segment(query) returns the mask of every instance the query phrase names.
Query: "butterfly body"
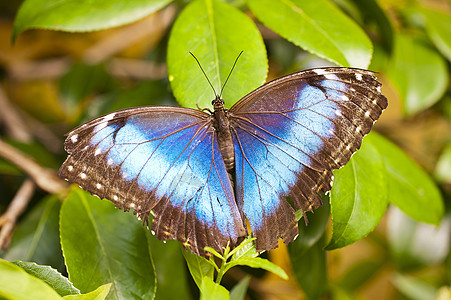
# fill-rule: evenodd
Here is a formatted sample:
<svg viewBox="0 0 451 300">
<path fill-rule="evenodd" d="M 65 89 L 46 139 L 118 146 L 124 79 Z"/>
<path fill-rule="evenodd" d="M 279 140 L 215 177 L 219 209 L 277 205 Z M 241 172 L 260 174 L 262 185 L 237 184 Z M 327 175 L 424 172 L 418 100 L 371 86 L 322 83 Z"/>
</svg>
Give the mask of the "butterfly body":
<svg viewBox="0 0 451 300">
<path fill-rule="evenodd" d="M 319 194 L 330 190 L 333 178 L 332 170 L 342 167 L 360 146 L 362 140 L 387 105 L 387 100 L 380 92 L 380 85 L 370 71 L 345 68 L 323 68 L 299 72 L 271 81 L 244 97 L 229 109 L 225 109 L 223 101 L 218 96 L 213 102 L 213 113 L 180 107 L 154 106 L 126 109 L 96 119 L 78 127 L 68 134 L 64 148 L 70 153 L 60 170 L 60 176 L 103 198 L 107 198 L 124 210 L 133 209 L 133 213 L 146 220 L 153 211 L 152 232 L 161 240 L 176 239 L 200 255 L 206 255 L 204 247 L 209 246 L 220 252 L 229 242 L 232 247 L 247 234 L 245 219 L 247 219 L 256 239 L 257 250 L 269 250 L 277 247 L 279 237 L 288 243 L 298 235 L 295 211 L 301 209 L 304 214 L 321 205 Z"/>
</svg>

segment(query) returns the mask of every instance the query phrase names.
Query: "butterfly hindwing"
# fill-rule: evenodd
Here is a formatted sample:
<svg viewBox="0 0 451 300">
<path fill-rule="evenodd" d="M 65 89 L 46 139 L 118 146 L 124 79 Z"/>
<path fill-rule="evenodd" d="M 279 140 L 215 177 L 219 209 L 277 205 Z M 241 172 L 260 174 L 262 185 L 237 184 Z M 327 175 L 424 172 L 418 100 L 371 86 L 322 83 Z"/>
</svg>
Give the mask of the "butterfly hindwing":
<svg viewBox="0 0 451 300">
<path fill-rule="evenodd" d="M 131 209 L 139 218 L 148 219 L 150 210 L 154 213 L 152 228 L 153 233 L 161 240 L 174 239 L 180 240 L 195 253 L 205 255 L 204 247 L 209 246 L 219 251 L 229 242 L 233 244 L 246 233 L 234 199 L 233 191 L 219 150 L 214 131 L 211 127 L 210 115 L 196 110 L 172 107 L 141 107 L 116 112 L 96 119 L 81 126 L 70 132 L 66 140 L 65 149 L 71 154 L 60 168 L 60 176 L 103 198 L 111 200 L 118 207 L 127 211 Z"/>
<path fill-rule="evenodd" d="M 333 177 L 332 170 L 345 165 L 360 146 L 364 135 L 369 132 L 373 124 L 387 105 L 387 100 L 380 92 L 380 85 L 370 71 L 345 68 L 324 68 L 305 71 L 283 77 L 266 84 L 247 95 L 229 110 L 229 114 L 234 140 L 236 168 L 236 195 L 238 206 L 247 218 L 256 237 L 257 249 L 261 250 L 276 248 L 279 236 L 287 243 L 293 240 L 298 232 L 294 211 L 300 209 L 305 213 L 322 204 L 318 193 L 330 191 Z M 285 200 L 289 197 L 292 207 Z"/>
</svg>

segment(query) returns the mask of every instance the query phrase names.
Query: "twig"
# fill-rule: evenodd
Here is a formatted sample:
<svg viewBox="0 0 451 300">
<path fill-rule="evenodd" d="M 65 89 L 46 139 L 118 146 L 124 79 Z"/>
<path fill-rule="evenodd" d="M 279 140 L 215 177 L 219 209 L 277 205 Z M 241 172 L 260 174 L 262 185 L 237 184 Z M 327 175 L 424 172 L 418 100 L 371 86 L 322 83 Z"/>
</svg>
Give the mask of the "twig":
<svg viewBox="0 0 451 300">
<path fill-rule="evenodd" d="M 143 60 L 129 59 L 113 58 L 108 62 L 107 66 L 109 73 L 117 77 L 121 77 L 137 79 L 145 80 L 148 79 L 161 79 L 166 77 L 167 73 L 165 64 L 155 64 L 155 63 Z"/>
<path fill-rule="evenodd" d="M 51 80 L 55 80 L 59 78 L 69 70 L 73 63 L 70 58 L 66 57 L 60 57 L 58 58 L 54 58 L 37 61 L 26 60 L 18 62 L 11 63 L 7 66 L 8 72 L 11 78 L 15 80 L 23 81 L 38 80 L 43 80 L 47 79 Z"/>
<path fill-rule="evenodd" d="M 22 213 L 24 211 L 33 195 L 35 188 L 33 181 L 27 178 L 23 183 L 8 207 L 7 211 L 0 217 L 0 248 L 7 249 L 9 246 L 15 225 L 18 218 Z"/>
<path fill-rule="evenodd" d="M 30 142 L 33 138 L 24 124 L 20 115 L 16 109 L 11 105 L 4 90 L 0 84 L 0 121 L 3 125 L 8 135 L 17 140 L 24 142 Z"/>
<path fill-rule="evenodd" d="M 57 176 L 54 170 L 48 169 L 41 166 L 28 156 L 19 151 L 13 147 L 4 142 L 0 138 L 0 157 L 2 157 L 19 167 L 21 169 L 31 177 L 38 187 L 52 194 L 61 192 L 68 188 L 68 184 Z"/>
</svg>

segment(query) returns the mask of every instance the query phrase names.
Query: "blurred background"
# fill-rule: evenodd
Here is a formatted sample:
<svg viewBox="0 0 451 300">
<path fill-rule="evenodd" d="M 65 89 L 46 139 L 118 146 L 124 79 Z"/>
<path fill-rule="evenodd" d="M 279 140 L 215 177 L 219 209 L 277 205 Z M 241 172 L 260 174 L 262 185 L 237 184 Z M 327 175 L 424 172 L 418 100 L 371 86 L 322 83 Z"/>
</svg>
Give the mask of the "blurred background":
<svg viewBox="0 0 451 300">
<path fill-rule="evenodd" d="M 451 97 L 449 74 L 451 54 L 451 15 L 451 1 L 396 1 L 382 0 L 378 2 L 391 26 L 391 33 L 403 37 L 389 39 L 381 27 L 356 9 L 356 1 L 338 0 L 334 3 L 364 28 L 375 46 L 371 69 L 379 72 L 378 77 L 383 84 L 383 92 L 389 100 L 389 106 L 376 125 L 376 130 L 394 142 L 432 176 L 442 192 L 447 213 L 439 227 L 413 221 L 398 209 L 391 207 L 373 233 L 353 245 L 327 253 L 328 283 L 335 299 L 450 299 L 451 259 L 449 252 L 451 229 Z M 48 181 L 55 180 L 54 173 L 66 157 L 63 147 L 64 134 L 81 123 L 103 114 L 127 107 L 146 105 L 177 105 L 170 88 L 166 71 L 166 50 L 169 31 L 177 14 L 187 2 L 179 1 L 139 21 L 111 29 L 85 33 L 72 33 L 48 30 L 28 30 L 20 34 L 13 45 L 12 38 L 14 19 L 22 1 L 0 1 L 0 140 L 18 150 L 38 164 L 25 160 L 24 163 L 39 172 L 50 169 Z M 1 257 L 10 260 L 16 259 L 38 261 L 65 272 L 58 241 L 58 215 L 59 199 L 46 196 L 53 191 L 26 184 L 28 176 L 22 171 L 23 167 L 5 160 L 4 153 L 0 158 L 0 214 L 4 213 L 18 192 L 26 193 L 30 201 L 18 215 L 14 236 L 4 227 L 0 235 Z M 299 70 L 332 64 L 297 47 L 256 21 L 264 38 L 269 60 L 268 80 Z M 292 275 L 287 282 L 269 273 L 252 279 L 249 287 L 250 293 L 266 299 L 302 299 L 306 296 Z M 286 247 L 269 252 L 270 259 L 290 273 L 291 265 Z M 445 21 L 437 25 L 429 22 L 427 10 L 443 12 Z M 389 68 L 398 65 L 406 73 L 414 73 L 415 80 L 407 81 Z M 410 99 L 430 95 L 427 103 L 409 103 Z M 245 11 L 244 1 L 228 1 Z M 230 276 L 240 276 L 241 269 L 231 271 Z"/>
</svg>

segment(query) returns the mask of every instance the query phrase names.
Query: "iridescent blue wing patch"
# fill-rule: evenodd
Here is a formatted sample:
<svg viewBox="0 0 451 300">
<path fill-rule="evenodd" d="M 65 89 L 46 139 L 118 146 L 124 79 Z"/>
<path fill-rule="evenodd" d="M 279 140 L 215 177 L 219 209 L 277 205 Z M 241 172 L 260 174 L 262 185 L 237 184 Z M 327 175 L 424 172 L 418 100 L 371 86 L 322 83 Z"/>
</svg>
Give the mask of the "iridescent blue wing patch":
<svg viewBox="0 0 451 300">
<path fill-rule="evenodd" d="M 161 240 L 176 239 L 182 242 L 195 253 L 205 255 L 204 247 L 209 246 L 220 252 L 229 242 L 234 245 L 238 238 L 247 235 L 235 201 L 233 190 L 216 139 L 216 134 L 211 125 L 211 115 L 200 111 L 183 108 L 159 106 L 134 108 L 120 111 L 101 117 L 82 125 L 69 133 L 65 143 L 65 149 L 70 154 L 60 169 L 60 176 L 79 185 L 93 194 L 111 200 L 117 207 L 127 211 L 133 208 L 133 213 L 147 222 L 151 209 L 154 215 L 152 222 L 152 232 Z"/>
<path fill-rule="evenodd" d="M 304 214 L 322 204 L 318 193 L 330 191 L 333 179 L 332 170 L 339 168 L 348 162 L 352 155 L 360 146 L 364 135 L 368 133 L 387 105 L 387 101 L 380 91 L 380 86 L 372 72 L 363 70 L 346 68 L 323 68 L 299 72 L 278 79 L 266 84 L 247 95 L 232 107 L 228 112 L 234 141 L 236 177 L 236 201 L 241 212 L 248 219 L 256 240 L 258 251 L 276 248 L 280 237 L 288 244 L 299 234 L 294 211 L 301 209 Z M 291 205 L 285 200 L 288 196 Z"/>
</svg>

